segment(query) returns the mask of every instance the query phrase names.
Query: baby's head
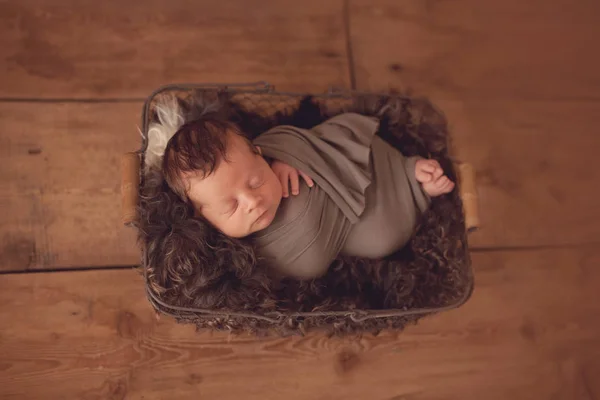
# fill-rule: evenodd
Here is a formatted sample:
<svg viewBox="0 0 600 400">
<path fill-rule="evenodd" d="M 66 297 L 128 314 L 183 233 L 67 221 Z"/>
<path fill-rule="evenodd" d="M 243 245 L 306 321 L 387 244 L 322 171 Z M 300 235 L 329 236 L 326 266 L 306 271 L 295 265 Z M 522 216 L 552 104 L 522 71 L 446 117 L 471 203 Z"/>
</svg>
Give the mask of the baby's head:
<svg viewBox="0 0 600 400">
<path fill-rule="evenodd" d="M 202 216 L 215 227 L 228 236 L 238 238 L 244 237 L 267 227 L 273 220 L 281 200 L 282 194 L 281 184 L 267 162 L 260 154 L 260 149 L 254 146 L 240 131 L 236 125 L 215 115 L 204 115 L 201 119 L 190 122 L 182 126 L 169 141 L 165 150 L 162 168 L 167 183 L 181 198 L 190 202 L 198 214 Z"/>
</svg>

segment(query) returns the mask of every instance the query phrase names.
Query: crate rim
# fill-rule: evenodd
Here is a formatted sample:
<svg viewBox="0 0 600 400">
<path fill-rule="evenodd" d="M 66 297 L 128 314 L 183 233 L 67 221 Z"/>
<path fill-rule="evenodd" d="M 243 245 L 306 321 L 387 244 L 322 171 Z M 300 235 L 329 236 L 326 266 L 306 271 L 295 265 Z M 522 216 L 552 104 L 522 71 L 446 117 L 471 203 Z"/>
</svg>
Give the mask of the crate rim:
<svg viewBox="0 0 600 400">
<path fill-rule="evenodd" d="M 175 306 L 162 301 L 151 289 L 147 277 L 147 257 L 146 250 L 142 245 L 141 264 L 146 294 L 151 304 L 157 311 L 174 318 L 192 318 L 200 315 L 214 317 L 239 317 L 265 321 L 274 324 L 279 324 L 289 318 L 322 317 L 344 317 L 349 318 L 354 322 L 362 322 L 370 319 L 432 314 L 447 311 L 458 308 L 468 301 L 474 291 L 474 280 L 471 259 L 467 251 L 466 264 L 467 276 L 469 284 L 462 296 L 454 303 L 439 307 L 404 309 L 386 309 L 380 310 L 358 309 L 346 311 L 289 312 L 285 313 L 277 311 L 261 314 L 248 312 L 226 311 L 219 311 L 207 309 Z M 145 173 L 144 168 L 144 155 L 148 145 L 147 135 L 149 124 L 150 107 L 153 100 L 156 96 L 168 91 L 218 90 L 236 94 L 262 94 L 276 96 L 301 97 L 310 96 L 323 99 L 335 98 L 350 99 L 360 95 L 371 96 L 381 96 L 410 99 L 418 99 L 420 96 L 408 96 L 400 94 L 353 90 L 330 87 L 325 93 L 293 92 L 277 91 L 267 80 L 247 83 L 174 83 L 163 85 L 154 90 L 143 103 L 141 127 L 142 145 L 137 152 L 140 157 L 138 196 L 138 203 L 141 198 Z M 435 106 L 431 105 L 438 112 L 443 113 Z"/>
</svg>

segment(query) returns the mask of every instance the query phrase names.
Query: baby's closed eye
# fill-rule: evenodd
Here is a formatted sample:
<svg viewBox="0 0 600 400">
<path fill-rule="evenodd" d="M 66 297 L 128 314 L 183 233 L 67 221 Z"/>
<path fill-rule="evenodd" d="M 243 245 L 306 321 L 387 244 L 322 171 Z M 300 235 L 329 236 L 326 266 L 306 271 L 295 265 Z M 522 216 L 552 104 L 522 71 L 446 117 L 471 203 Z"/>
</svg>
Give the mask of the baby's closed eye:
<svg viewBox="0 0 600 400">
<path fill-rule="evenodd" d="M 238 206 L 238 202 L 234 200 L 234 201 L 227 203 L 227 205 L 224 212 L 221 213 L 224 215 L 228 215 L 232 214 L 236 211 Z"/>
<path fill-rule="evenodd" d="M 249 187 L 253 189 L 255 189 L 263 185 L 265 182 L 264 176 L 261 174 L 262 175 L 258 175 L 250 179 L 249 183 Z"/>
<path fill-rule="evenodd" d="M 253 190 L 254 189 L 261 187 L 264 183 L 265 182 L 262 178 L 261 180 L 258 180 L 251 182 L 250 186 Z"/>
</svg>

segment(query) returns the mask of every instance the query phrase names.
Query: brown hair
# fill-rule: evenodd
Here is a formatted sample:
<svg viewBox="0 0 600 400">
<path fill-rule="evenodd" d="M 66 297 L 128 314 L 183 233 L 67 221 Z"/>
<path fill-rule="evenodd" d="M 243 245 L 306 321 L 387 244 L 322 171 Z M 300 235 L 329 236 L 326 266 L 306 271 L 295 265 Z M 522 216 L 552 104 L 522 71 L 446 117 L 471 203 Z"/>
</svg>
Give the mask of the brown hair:
<svg viewBox="0 0 600 400">
<path fill-rule="evenodd" d="M 231 134 L 236 134 L 244 138 L 253 152 L 257 152 L 255 148 L 240 130 L 237 125 L 215 114 L 209 114 L 185 124 L 175 133 L 166 146 L 162 167 L 164 177 L 168 185 L 182 200 L 187 201 L 188 184 L 184 176 L 187 173 L 197 173 L 203 178 L 212 175 L 222 160 L 227 161 L 227 148 Z"/>
</svg>

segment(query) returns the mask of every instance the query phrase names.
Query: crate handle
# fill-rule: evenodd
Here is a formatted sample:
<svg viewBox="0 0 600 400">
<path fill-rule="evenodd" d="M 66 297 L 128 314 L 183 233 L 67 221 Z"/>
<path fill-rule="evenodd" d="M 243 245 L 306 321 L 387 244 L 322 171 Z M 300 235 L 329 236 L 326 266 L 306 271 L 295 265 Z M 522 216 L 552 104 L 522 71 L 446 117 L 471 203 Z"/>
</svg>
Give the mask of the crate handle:
<svg viewBox="0 0 600 400">
<path fill-rule="evenodd" d="M 131 225 L 135 220 L 137 216 L 137 208 L 139 192 L 140 166 L 140 157 L 138 153 L 134 152 L 129 152 L 121 156 L 121 184 L 120 188 L 121 196 L 121 215 L 122 223 L 127 226 Z"/>
<path fill-rule="evenodd" d="M 457 164 L 457 169 L 459 192 L 463 205 L 463 210 L 465 221 L 465 227 L 468 233 L 473 232 L 480 228 L 480 221 L 477 189 L 476 184 L 476 175 L 475 170 L 471 164 L 463 162 Z"/>
</svg>

